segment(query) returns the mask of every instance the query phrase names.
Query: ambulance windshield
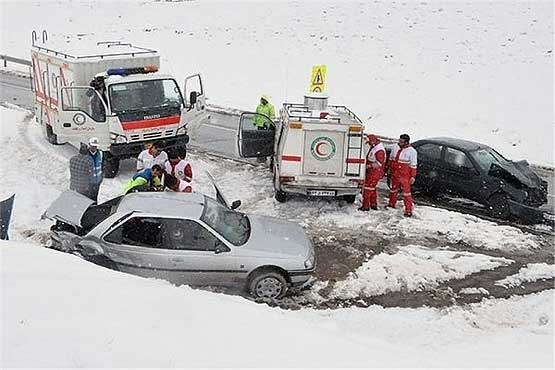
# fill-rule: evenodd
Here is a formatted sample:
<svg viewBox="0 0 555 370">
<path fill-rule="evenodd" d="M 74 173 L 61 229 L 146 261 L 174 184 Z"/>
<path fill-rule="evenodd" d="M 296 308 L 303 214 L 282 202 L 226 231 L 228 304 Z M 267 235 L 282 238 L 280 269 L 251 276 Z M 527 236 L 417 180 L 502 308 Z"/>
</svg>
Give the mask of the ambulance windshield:
<svg viewBox="0 0 555 370">
<path fill-rule="evenodd" d="M 183 105 L 183 99 L 179 88 L 175 80 L 171 79 L 161 79 L 159 80 L 149 80 L 119 83 L 110 85 L 109 90 L 109 96 L 112 113 L 124 113 L 136 111 L 142 111 L 154 108 L 167 108 L 171 110 L 178 109 Z"/>
</svg>

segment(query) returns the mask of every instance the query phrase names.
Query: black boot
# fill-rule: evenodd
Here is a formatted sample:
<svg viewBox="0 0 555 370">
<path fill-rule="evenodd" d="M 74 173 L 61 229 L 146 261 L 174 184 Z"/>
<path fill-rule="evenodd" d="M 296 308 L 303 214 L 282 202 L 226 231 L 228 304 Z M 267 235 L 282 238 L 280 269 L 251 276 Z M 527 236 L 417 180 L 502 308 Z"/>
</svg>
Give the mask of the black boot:
<svg viewBox="0 0 555 370">
<path fill-rule="evenodd" d="M 369 211 L 369 208 L 365 208 L 361 206 L 361 207 L 358 208 L 358 211 L 367 212 Z"/>
</svg>

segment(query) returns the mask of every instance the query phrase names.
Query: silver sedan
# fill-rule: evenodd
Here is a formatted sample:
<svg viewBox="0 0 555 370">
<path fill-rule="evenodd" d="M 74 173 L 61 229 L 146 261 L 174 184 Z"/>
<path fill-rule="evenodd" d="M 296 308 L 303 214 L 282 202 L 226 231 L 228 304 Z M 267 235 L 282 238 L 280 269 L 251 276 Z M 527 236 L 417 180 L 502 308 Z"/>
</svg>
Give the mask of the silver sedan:
<svg viewBox="0 0 555 370">
<path fill-rule="evenodd" d="M 263 216 L 243 214 L 234 210 L 241 203 L 237 200 L 230 208 L 218 192 L 218 200 L 196 193 L 152 192 L 134 193 L 119 197 L 99 205 L 82 195 L 72 191 L 65 191 L 49 208 L 43 216 L 57 221 L 52 228 L 52 239 L 54 248 L 77 254 L 90 261 L 124 272 L 145 277 L 165 279 L 177 285 L 242 287 L 256 298 L 282 299 L 289 287 L 298 287 L 308 284 L 315 266 L 315 256 L 313 247 L 302 228 L 290 222 Z"/>
</svg>

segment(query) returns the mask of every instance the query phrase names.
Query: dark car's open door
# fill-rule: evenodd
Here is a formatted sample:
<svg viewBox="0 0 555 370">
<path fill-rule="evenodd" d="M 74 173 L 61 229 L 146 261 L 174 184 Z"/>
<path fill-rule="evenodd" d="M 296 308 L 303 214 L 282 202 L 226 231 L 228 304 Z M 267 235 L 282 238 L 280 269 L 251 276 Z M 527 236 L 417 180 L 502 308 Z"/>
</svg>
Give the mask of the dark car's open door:
<svg viewBox="0 0 555 370">
<path fill-rule="evenodd" d="M 240 157 L 246 158 L 265 157 L 272 156 L 274 153 L 275 125 L 271 119 L 264 115 L 250 112 L 241 113 L 238 132 L 238 153 Z M 264 125 L 264 129 L 260 129 L 255 123 L 259 123 L 259 126 Z"/>
</svg>

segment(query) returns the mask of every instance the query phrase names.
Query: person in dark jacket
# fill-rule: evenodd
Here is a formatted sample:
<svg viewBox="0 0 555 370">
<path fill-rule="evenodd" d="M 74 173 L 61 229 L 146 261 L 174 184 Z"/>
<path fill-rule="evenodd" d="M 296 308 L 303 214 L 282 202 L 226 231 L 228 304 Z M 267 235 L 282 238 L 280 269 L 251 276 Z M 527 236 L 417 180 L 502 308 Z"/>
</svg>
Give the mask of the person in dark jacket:
<svg viewBox="0 0 555 370">
<path fill-rule="evenodd" d="M 79 153 L 70 159 L 69 163 L 70 171 L 70 189 L 86 196 L 96 201 L 96 197 L 91 186 L 93 173 L 93 168 L 92 163 L 89 157 L 89 147 L 85 144 L 81 143 Z"/>
</svg>

